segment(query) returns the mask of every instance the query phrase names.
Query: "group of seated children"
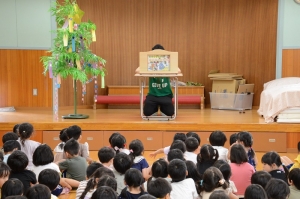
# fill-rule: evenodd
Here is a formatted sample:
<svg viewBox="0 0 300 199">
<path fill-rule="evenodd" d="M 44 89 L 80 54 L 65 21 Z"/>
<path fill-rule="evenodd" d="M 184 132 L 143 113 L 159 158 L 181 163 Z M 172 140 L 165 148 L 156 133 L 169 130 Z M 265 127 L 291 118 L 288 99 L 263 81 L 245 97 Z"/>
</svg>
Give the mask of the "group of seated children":
<svg viewBox="0 0 300 199">
<path fill-rule="evenodd" d="M 205 144 L 200 147 L 201 140 L 199 135 L 193 132 L 185 133 L 176 133 L 170 146 L 157 150 L 149 155 L 154 159 L 159 153 L 164 153 L 165 157 L 157 159 L 150 167 L 143 154 L 144 150 L 143 144 L 139 139 L 132 140 L 126 149 L 126 138 L 119 133 L 113 133 L 108 140 L 109 146 L 102 147 L 98 152 L 98 160 L 94 161 L 89 157 L 88 144 L 79 143 L 82 133 L 80 127 L 76 125 L 63 129 L 60 133 L 61 143 L 53 150 L 46 144 L 42 144 L 30 139 L 34 131 L 33 126 L 27 122 L 16 126 L 16 132 L 6 133 L 2 138 L 4 155 L 3 160 L 0 164 L 0 178 L 1 198 L 33 198 L 46 199 L 55 198 L 59 195 L 69 193 L 71 189 L 76 189 L 76 199 L 149 199 L 153 198 L 168 199 L 235 199 L 239 198 L 252 199 L 273 199 L 300 198 L 300 170 L 299 165 L 289 162 L 291 168 L 290 172 L 282 162 L 287 157 L 281 158 L 275 151 L 270 151 L 262 156 L 263 171 L 256 171 L 257 157 L 252 147 L 253 143 L 252 135 L 248 132 L 240 132 L 230 136 L 230 149 L 224 148 L 227 138 L 222 131 L 213 131 L 209 138 L 210 144 Z"/>
</svg>

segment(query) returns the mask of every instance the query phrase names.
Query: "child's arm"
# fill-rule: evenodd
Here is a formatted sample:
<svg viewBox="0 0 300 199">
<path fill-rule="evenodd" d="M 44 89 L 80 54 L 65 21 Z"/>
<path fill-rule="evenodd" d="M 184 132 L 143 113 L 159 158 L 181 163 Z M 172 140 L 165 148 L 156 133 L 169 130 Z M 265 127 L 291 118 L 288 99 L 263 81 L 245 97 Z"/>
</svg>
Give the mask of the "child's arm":
<svg viewBox="0 0 300 199">
<path fill-rule="evenodd" d="M 238 199 L 240 198 L 231 192 L 228 193 L 230 194 L 228 194 L 230 199 Z"/>
<path fill-rule="evenodd" d="M 150 157 L 155 158 L 157 154 L 165 153 L 164 152 L 164 148 L 163 148 L 156 150 L 156 151 L 149 154 Z"/>
<path fill-rule="evenodd" d="M 72 187 L 78 187 L 79 185 L 79 181 L 73 180 L 74 179 L 65 178 L 61 178 L 60 180 L 60 184 L 62 187 L 66 187 L 71 190 L 72 190 Z"/>
</svg>

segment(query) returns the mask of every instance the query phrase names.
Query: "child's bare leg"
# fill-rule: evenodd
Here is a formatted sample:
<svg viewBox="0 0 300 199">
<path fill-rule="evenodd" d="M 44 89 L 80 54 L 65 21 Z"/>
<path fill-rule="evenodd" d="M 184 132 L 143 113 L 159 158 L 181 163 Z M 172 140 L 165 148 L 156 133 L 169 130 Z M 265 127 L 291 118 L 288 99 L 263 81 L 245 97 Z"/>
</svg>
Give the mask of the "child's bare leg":
<svg viewBox="0 0 300 199">
<path fill-rule="evenodd" d="M 293 164 L 293 161 L 289 158 L 286 156 L 281 156 L 281 160 L 283 164 L 287 166 L 288 165 Z"/>
<path fill-rule="evenodd" d="M 73 180 L 74 179 L 65 178 L 61 178 L 60 180 L 60 184 L 64 187 L 66 187 L 70 189 L 70 190 L 74 187 L 78 187 L 79 185 L 79 181 Z"/>
</svg>

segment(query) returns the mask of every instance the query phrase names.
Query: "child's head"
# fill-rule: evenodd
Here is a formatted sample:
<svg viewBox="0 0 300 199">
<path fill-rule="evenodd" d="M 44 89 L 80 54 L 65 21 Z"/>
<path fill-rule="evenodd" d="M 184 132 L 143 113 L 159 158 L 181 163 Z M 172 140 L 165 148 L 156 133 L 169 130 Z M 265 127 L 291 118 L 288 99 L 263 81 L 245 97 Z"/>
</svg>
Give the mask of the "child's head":
<svg viewBox="0 0 300 199">
<path fill-rule="evenodd" d="M 0 188 L 2 187 L 4 183 L 8 180 L 10 174 L 10 170 L 11 170 L 7 164 L 3 162 L 0 162 Z"/>
<path fill-rule="evenodd" d="M 202 178 L 202 184 L 201 191 L 211 192 L 215 189 L 219 187 L 222 187 L 224 190 L 228 188 L 228 184 L 225 180 L 221 172 L 218 168 L 212 166 L 205 170 L 205 171 Z"/>
<path fill-rule="evenodd" d="M 72 139 L 69 139 L 66 143 L 64 147 L 64 152 L 66 153 L 68 157 L 70 156 L 72 157 L 78 155 L 80 146 L 79 147 L 79 143 L 74 138 L 70 138 Z"/>
<path fill-rule="evenodd" d="M 267 195 L 264 189 L 261 185 L 256 184 L 252 184 L 248 186 L 245 191 L 244 198 L 245 199 L 267 199 Z"/>
<path fill-rule="evenodd" d="M 157 44 L 151 48 L 153 49 L 151 50 L 158 50 L 156 49 L 164 50 L 164 48 L 161 44 Z"/>
<path fill-rule="evenodd" d="M 230 146 L 235 143 L 237 142 L 237 135 L 238 134 L 234 133 L 230 135 Z"/>
<path fill-rule="evenodd" d="M 99 168 L 103 167 L 103 165 L 99 163 L 95 162 L 94 162 L 89 165 L 88 166 L 86 172 L 86 176 L 88 180 L 94 172 Z"/>
<path fill-rule="evenodd" d="M 186 148 L 187 151 L 189 152 L 193 152 L 197 150 L 199 146 L 199 143 L 197 139 L 193 137 L 188 137 L 185 142 Z"/>
<path fill-rule="evenodd" d="M 29 161 L 27 155 L 23 152 L 19 150 L 15 150 L 8 158 L 7 163 L 9 167 L 10 167 L 12 171 L 17 172 L 21 172 L 25 170 L 27 166 Z"/>
<path fill-rule="evenodd" d="M 76 140 L 78 140 L 81 136 L 82 132 L 80 127 L 78 125 L 75 125 L 68 127 L 66 131 L 67 135 L 69 139 L 74 138 Z"/>
<path fill-rule="evenodd" d="M 6 141 L 13 140 L 18 140 L 18 135 L 16 133 L 12 132 L 8 132 L 2 136 L 2 141 L 3 145 Z"/>
<path fill-rule="evenodd" d="M 221 131 L 217 130 L 218 131 L 214 131 L 210 134 L 209 139 L 209 141 L 212 146 L 224 146 L 226 141 L 227 141 L 226 135 Z"/>
<path fill-rule="evenodd" d="M 107 186 L 103 186 L 98 188 L 97 189 L 93 194 L 91 198 L 92 199 L 117 199 L 118 197 L 117 192 L 115 191 L 110 187 Z"/>
<path fill-rule="evenodd" d="M 98 152 L 98 158 L 101 163 L 107 163 L 112 162 L 115 155 L 115 151 L 112 148 L 108 147 L 102 147 Z"/>
<path fill-rule="evenodd" d="M 280 156 L 277 152 L 273 151 L 270 151 L 263 155 L 261 161 L 263 164 L 263 170 L 269 172 L 277 169 L 281 166 L 283 166 L 285 169 L 286 171 L 286 167 L 282 165 L 282 162 Z M 288 174 L 288 171 L 287 172 Z"/>
<path fill-rule="evenodd" d="M 20 124 L 16 124 L 15 126 L 14 124 L 13 131 L 14 133 L 18 135 L 20 133 L 18 132 Z"/>
<path fill-rule="evenodd" d="M 39 199 L 51 199 L 51 192 L 49 188 L 45 185 L 41 184 L 37 184 L 29 188 L 28 189 L 25 194 L 26 197 L 30 199 L 32 198 Z"/>
<path fill-rule="evenodd" d="M 119 134 L 117 134 L 113 136 L 111 140 L 111 147 L 117 152 L 115 153 L 119 153 L 121 151 L 119 150 L 125 148 L 126 139 L 123 135 Z"/>
<path fill-rule="evenodd" d="M 272 177 L 271 174 L 265 171 L 256 171 L 253 175 L 252 173 L 251 180 L 251 184 L 256 184 L 261 185 L 264 189 L 266 185 L 269 182 Z"/>
<path fill-rule="evenodd" d="M 59 144 L 59 148 L 62 149 L 63 149 L 65 142 L 67 142 L 69 138 L 67 134 L 67 128 L 65 128 L 61 130 L 59 135 L 59 139 L 63 142 Z"/>
<path fill-rule="evenodd" d="M 167 159 L 169 163 L 170 162 L 175 159 L 179 159 L 185 161 L 184 155 L 182 151 L 179 149 L 172 149 L 172 151 L 171 149 L 167 155 Z"/>
<path fill-rule="evenodd" d="M 212 147 L 212 146 L 208 144 L 205 144 L 201 147 L 200 152 L 197 156 L 197 163 L 201 163 L 206 161 L 210 161 L 215 162 L 219 157 L 218 151 Z"/>
<path fill-rule="evenodd" d="M 129 145 L 129 149 L 134 159 L 134 157 L 142 155 L 144 151 L 144 147 L 142 142 L 138 139 L 134 139 L 136 140 L 131 141 Z"/>
<path fill-rule="evenodd" d="M 60 181 L 60 176 L 58 172 L 52 169 L 44 169 L 39 173 L 38 180 L 39 184 L 42 184 L 47 186 L 51 191 L 55 190 L 58 185 Z"/>
<path fill-rule="evenodd" d="M 173 142 L 177 140 L 181 140 L 181 141 L 185 142 L 186 138 L 186 135 L 183 133 L 176 133 L 173 138 Z"/>
<path fill-rule="evenodd" d="M 20 135 L 21 144 L 24 145 L 25 140 L 30 138 L 32 135 L 34 131 L 34 130 L 33 126 L 29 123 L 22 123 L 21 125 L 20 123 L 19 130 L 19 137 Z"/>
<path fill-rule="evenodd" d="M 184 161 L 179 159 L 175 159 L 171 161 L 168 166 L 168 172 L 171 178 L 172 178 L 172 182 L 178 182 L 182 181 L 186 178 L 187 174 L 187 167 Z"/>
<path fill-rule="evenodd" d="M 113 165 L 117 172 L 119 172 L 121 174 L 125 174 L 126 171 L 131 168 L 132 163 L 132 159 L 126 154 L 121 152 L 122 153 L 117 153 L 113 161 Z"/>
<path fill-rule="evenodd" d="M 250 133 L 245 131 L 242 131 L 237 134 L 237 139 L 238 143 L 243 145 L 245 147 L 252 147 L 253 143 L 253 139 L 251 134 Z"/>
<path fill-rule="evenodd" d="M 113 132 L 109 138 L 109 143 L 112 148 L 112 143 L 111 142 L 112 138 L 116 135 L 120 135 L 120 133 L 118 132 L 114 132 L 114 134 Z"/>
<path fill-rule="evenodd" d="M 135 188 L 141 186 L 143 184 L 144 180 L 142 173 L 138 169 L 132 168 L 130 168 L 130 169 L 126 171 L 124 178 L 124 180 L 127 186 Z"/>
<path fill-rule="evenodd" d="M 299 191 L 300 189 L 300 170 L 299 168 L 295 168 L 291 170 L 288 175 L 288 181 L 290 185 L 294 185 Z"/>
<path fill-rule="evenodd" d="M 172 189 L 171 184 L 166 180 L 162 178 L 158 178 L 155 180 L 148 181 L 147 185 L 147 189 L 148 193 L 157 198 L 165 198 L 169 196 Z"/>
<path fill-rule="evenodd" d="M 230 159 L 231 163 L 241 164 L 247 162 L 248 162 L 248 157 L 244 147 L 240 144 L 235 144 L 233 145 L 232 146 L 230 152 Z"/>
<path fill-rule="evenodd" d="M 22 195 L 15 195 L 11 196 L 5 197 L 5 199 L 26 199 L 28 198 Z"/>
<path fill-rule="evenodd" d="M 23 183 L 18 179 L 14 178 L 10 178 L 4 183 L 1 189 L 1 198 L 4 199 L 8 196 L 19 195 L 23 195 Z"/>
<path fill-rule="evenodd" d="M 111 176 L 107 175 L 104 175 L 100 177 L 97 184 L 97 188 L 104 186 L 106 186 L 110 187 L 115 191 L 117 191 L 117 182 L 115 178 Z"/>
<path fill-rule="evenodd" d="M 214 191 L 213 191 L 209 198 L 210 199 L 230 199 L 227 193 L 223 190 L 216 190 Z"/>
<path fill-rule="evenodd" d="M 187 178 L 191 178 L 196 182 L 200 182 L 201 178 L 201 175 L 200 175 L 194 162 L 190 161 L 186 161 L 185 163 L 186 163 L 188 174 L 186 177 Z"/>
<path fill-rule="evenodd" d="M 54 156 L 52 151 L 50 147 L 46 144 L 40 144 L 35 150 L 33 154 L 33 163 L 35 166 L 39 166 L 46 165 L 53 162 L 54 160 Z"/>
<path fill-rule="evenodd" d="M 223 160 L 217 160 L 214 164 L 213 166 L 219 169 L 221 172 L 225 180 L 229 183 L 229 179 L 230 179 L 232 173 L 231 172 L 231 168 L 229 164 Z"/>
<path fill-rule="evenodd" d="M 186 147 L 184 142 L 180 140 L 177 140 L 173 141 L 173 142 L 170 147 L 170 150 L 174 149 L 178 149 L 182 151 L 184 154 L 186 151 Z"/>
<path fill-rule="evenodd" d="M 141 196 L 137 199 L 157 199 L 157 198 L 149 194 L 145 194 Z"/>
<path fill-rule="evenodd" d="M 167 171 L 168 163 L 162 158 L 160 158 L 160 159 L 154 162 L 151 168 L 151 172 L 153 177 L 157 178 L 159 177 L 166 178 L 168 175 L 168 169 Z"/>
<path fill-rule="evenodd" d="M 265 188 L 266 194 L 267 192 L 267 197 L 270 199 L 285 199 L 289 196 L 290 192 L 290 190 L 287 184 L 287 183 L 280 179 L 272 178 L 267 184 Z"/>
<path fill-rule="evenodd" d="M 200 146 L 201 141 L 200 137 L 197 133 L 193 132 L 188 132 L 186 135 L 187 138 L 192 137 L 196 138 L 199 143 Z"/>
<path fill-rule="evenodd" d="M 5 153 L 13 152 L 13 151 L 17 150 L 21 150 L 21 147 L 19 142 L 15 140 L 9 140 L 5 142 L 3 146 L 3 149 Z"/>
</svg>

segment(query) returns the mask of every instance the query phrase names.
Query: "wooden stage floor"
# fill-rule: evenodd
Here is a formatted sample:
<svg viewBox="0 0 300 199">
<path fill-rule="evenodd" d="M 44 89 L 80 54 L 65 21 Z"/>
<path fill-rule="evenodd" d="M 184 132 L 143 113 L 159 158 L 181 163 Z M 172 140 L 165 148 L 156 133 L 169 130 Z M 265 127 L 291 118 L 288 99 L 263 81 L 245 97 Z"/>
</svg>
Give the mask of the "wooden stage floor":
<svg viewBox="0 0 300 199">
<path fill-rule="evenodd" d="M 285 124 L 271 123 L 267 124 L 262 117 L 257 114 L 257 107 L 252 110 L 248 110 L 244 113 L 239 113 L 238 111 L 222 110 L 214 110 L 207 108 L 203 110 L 197 109 L 179 109 L 176 120 L 169 121 L 146 121 L 141 118 L 139 109 L 99 109 L 95 110 L 91 109 L 78 109 L 78 114 L 85 114 L 89 115 L 89 119 L 62 119 L 61 115 L 66 115 L 74 112 L 72 108 L 59 110 L 59 117 L 57 121 L 54 116 L 52 110 L 38 109 L 19 109 L 17 107 L 15 112 L 0 112 L 0 130 L 11 130 L 16 123 L 28 122 L 33 124 L 36 130 L 60 130 L 68 126 L 75 124 L 79 125 L 84 130 L 150 130 L 173 131 L 212 131 L 216 130 L 229 131 L 239 131 L 243 130 L 250 131 L 270 132 L 274 131 L 289 132 L 300 132 L 300 124 Z"/>
</svg>

